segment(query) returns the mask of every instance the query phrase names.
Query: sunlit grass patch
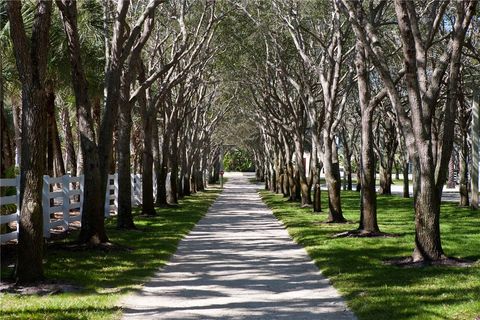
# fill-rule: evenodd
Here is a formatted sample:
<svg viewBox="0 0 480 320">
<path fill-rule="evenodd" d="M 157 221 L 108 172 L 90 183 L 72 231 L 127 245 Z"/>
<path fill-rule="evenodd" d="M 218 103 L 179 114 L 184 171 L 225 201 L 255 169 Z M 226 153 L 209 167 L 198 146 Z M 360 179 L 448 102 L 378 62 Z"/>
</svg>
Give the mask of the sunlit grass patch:
<svg viewBox="0 0 480 320">
<path fill-rule="evenodd" d="M 263 191 L 261 195 L 264 200 L 273 210 L 275 215 L 285 224 L 294 240 L 304 246 L 323 274 L 330 278 L 335 287 L 345 296 L 349 306 L 360 319 L 459 319 L 472 320 L 480 315 L 480 263 L 468 268 L 448 267 L 402 268 L 384 264 L 385 260 L 409 255 L 413 252 L 414 236 L 414 223 L 413 200 L 390 196 L 378 196 L 378 220 L 381 231 L 400 235 L 392 238 L 332 238 L 333 234 L 357 228 L 359 219 L 359 192 L 342 192 L 342 203 L 345 217 L 355 224 L 324 224 L 326 213 L 313 214 L 309 208 L 301 209 L 298 203 L 286 202 L 282 196 Z M 480 214 L 465 208 L 459 208 L 455 203 L 444 203 L 442 207 L 441 221 L 442 241 L 446 254 L 453 257 L 459 257 L 478 261 L 480 257 Z M 325 192 L 322 207 L 327 208 Z"/>
</svg>

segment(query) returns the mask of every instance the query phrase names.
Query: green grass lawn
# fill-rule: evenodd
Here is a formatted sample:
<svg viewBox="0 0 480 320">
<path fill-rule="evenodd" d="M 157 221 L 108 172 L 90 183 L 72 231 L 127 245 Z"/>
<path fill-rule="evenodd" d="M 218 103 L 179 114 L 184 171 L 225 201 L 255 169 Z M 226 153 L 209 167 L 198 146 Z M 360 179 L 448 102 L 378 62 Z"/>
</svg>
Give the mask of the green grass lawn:
<svg viewBox="0 0 480 320">
<path fill-rule="evenodd" d="M 448 267 L 403 268 L 386 265 L 382 261 L 397 257 L 407 256 L 412 253 L 414 241 L 414 225 L 413 200 L 396 197 L 378 196 L 378 219 L 381 230 L 390 233 L 397 233 L 401 237 L 391 238 L 331 238 L 333 234 L 357 228 L 359 217 L 359 192 L 342 192 L 342 203 L 346 218 L 355 224 L 333 225 L 320 223 L 326 219 L 326 213 L 313 214 L 310 209 L 300 209 L 298 203 L 290 203 L 280 196 L 262 190 L 261 194 L 264 200 L 273 210 L 275 215 L 286 225 L 291 236 L 300 244 L 304 246 L 315 263 L 345 297 L 349 306 L 360 319 L 422 319 L 458 319 L 473 320 L 480 316 L 480 227 L 480 212 L 474 212 L 469 209 L 459 208 L 454 203 L 446 203 L 442 205 L 441 226 L 443 245 L 446 255 L 476 260 L 475 266 L 466 268 Z M 327 208 L 325 192 L 323 193 L 323 208 Z"/>
<path fill-rule="evenodd" d="M 36 295 L 26 296 L 7 294 L 0 294 L 0 319 L 116 319 L 120 317 L 121 311 L 116 305 L 121 297 L 137 288 L 153 275 L 154 271 L 167 262 L 175 251 L 179 240 L 190 231 L 204 214 L 219 194 L 220 189 L 211 189 L 205 192 L 199 193 L 181 200 L 178 207 L 158 209 L 158 216 L 151 218 L 136 216 L 135 221 L 139 231 L 125 231 L 115 229 L 115 220 L 109 219 L 107 224 L 108 234 L 114 244 L 127 247 L 133 249 L 128 251 L 113 250 L 109 252 L 98 250 L 76 251 L 70 251 L 62 249 L 51 249 L 47 251 L 45 267 L 47 277 L 80 286 L 85 288 L 78 292 L 40 296 Z M 2 278 L 10 272 L 10 270 L 2 270 Z M 75 238 L 77 234 L 72 234 L 70 240 Z"/>
</svg>

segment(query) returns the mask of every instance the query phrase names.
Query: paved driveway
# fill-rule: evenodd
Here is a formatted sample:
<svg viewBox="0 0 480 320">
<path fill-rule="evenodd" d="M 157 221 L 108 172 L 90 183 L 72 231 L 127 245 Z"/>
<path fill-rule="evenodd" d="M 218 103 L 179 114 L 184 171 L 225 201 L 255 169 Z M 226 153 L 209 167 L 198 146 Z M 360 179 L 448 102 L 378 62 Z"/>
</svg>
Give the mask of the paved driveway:
<svg viewBox="0 0 480 320">
<path fill-rule="evenodd" d="M 304 249 L 294 243 L 283 226 L 262 202 L 255 190 L 257 186 L 249 184 L 246 177 L 242 175 L 231 175 L 224 191 L 206 215 L 186 238 L 181 241 L 177 252 L 169 264 L 161 270 L 136 294 L 126 297 L 123 302 L 124 319 L 253 319 L 330 320 L 357 319 L 346 307 L 344 301 L 338 293 L 321 274 L 318 269 L 311 261 Z"/>
</svg>

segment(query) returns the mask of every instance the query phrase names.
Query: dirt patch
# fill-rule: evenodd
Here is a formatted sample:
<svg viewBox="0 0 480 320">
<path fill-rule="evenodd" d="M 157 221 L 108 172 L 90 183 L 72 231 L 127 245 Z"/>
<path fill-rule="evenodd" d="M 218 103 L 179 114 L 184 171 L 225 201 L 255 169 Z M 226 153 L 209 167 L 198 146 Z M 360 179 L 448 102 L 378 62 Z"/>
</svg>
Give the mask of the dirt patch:
<svg viewBox="0 0 480 320">
<path fill-rule="evenodd" d="M 42 296 L 47 295 L 51 295 L 63 293 L 76 292 L 82 291 L 84 289 L 82 287 L 71 284 L 54 281 L 42 281 L 27 285 L 18 285 L 13 282 L 2 281 L 0 284 L 0 293 L 7 293 L 23 295 L 38 295 Z"/>
<path fill-rule="evenodd" d="M 384 238 L 394 238 L 402 236 L 398 234 L 387 233 L 383 232 L 370 232 L 362 230 L 349 230 L 351 231 L 347 231 L 335 234 L 330 237 L 335 238 L 343 238 L 347 237 L 358 238 L 375 238 L 379 237 Z"/>
<path fill-rule="evenodd" d="M 419 268 L 433 266 L 458 267 L 470 267 L 479 264 L 479 262 L 475 261 L 457 258 L 445 257 L 441 259 L 432 261 L 426 260 L 414 261 L 412 257 L 404 257 L 385 260 L 383 264 L 396 266 L 404 268 Z"/>
</svg>

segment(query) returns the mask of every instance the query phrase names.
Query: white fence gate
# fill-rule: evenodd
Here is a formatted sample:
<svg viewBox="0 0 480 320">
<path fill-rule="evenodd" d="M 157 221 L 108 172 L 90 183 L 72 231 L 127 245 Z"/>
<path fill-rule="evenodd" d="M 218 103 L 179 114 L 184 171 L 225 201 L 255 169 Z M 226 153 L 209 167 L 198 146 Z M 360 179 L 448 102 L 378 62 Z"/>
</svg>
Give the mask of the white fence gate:
<svg viewBox="0 0 480 320">
<path fill-rule="evenodd" d="M 71 223 L 77 222 L 81 222 L 82 209 L 83 205 L 83 196 L 84 176 L 74 177 L 67 175 L 60 177 L 53 178 L 45 175 L 43 179 L 42 201 L 43 213 L 43 233 L 44 237 L 49 238 L 53 228 L 61 227 L 65 232 L 69 228 Z M 0 197 L 0 206 L 12 205 L 16 205 L 16 212 L 6 215 L 0 215 L 0 225 L 17 222 L 17 226 L 16 230 L 6 233 L 0 235 L 0 243 L 2 244 L 12 240 L 18 239 L 18 225 L 20 202 L 20 177 L 10 179 L 0 179 L 0 187 L 15 187 L 16 191 L 15 195 Z M 109 217 L 118 212 L 118 174 L 108 175 L 104 211 L 105 217 Z M 142 204 L 142 178 L 140 174 L 131 174 L 132 204 L 134 207 Z"/>
</svg>

